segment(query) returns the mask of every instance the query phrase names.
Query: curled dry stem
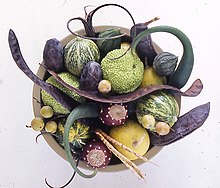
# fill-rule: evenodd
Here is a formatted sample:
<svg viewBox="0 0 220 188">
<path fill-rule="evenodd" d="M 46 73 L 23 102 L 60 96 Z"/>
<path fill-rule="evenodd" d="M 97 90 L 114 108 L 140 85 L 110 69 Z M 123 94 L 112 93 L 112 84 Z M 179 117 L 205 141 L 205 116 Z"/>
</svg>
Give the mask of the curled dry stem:
<svg viewBox="0 0 220 188">
<path fill-rule="evenodd" d="M 69 20 L 68 20 L 67 24 L 67 28 L 71 34 L 72 34 L 77 37 L 80 37 L 85 39 L 96 40 L 110 40 L 122 37 L 126 35 L 126 33 L 123 33 L 115 36 L 109 37 L 100 38 L 93 36 L 95 35 L 91 33 L 91 31 L 90 27 L 84 18 L 78 17 L 74 18 L 73 18 Z M 79 20 L 82 21 L 83 24 L 86 32 L 86 37 L 85 35 L 81 35 L 73 31 L 72 30 L 70 27 L 70 23 L 75 20 Z"/>
<path fill-rule="evenodd" d="M 26 125 L 25 124 L 26 128 L 31 128 L 31 125 Z"/>
<path fill-rule="evenodd" d="M 84 6 L 85 19 L 87 17 L 88 13 L 87 12 L 87 8 L 90 7 L 96 7 L 93 5 L 88 5 Z"/>
<path fill-rule="evenodd" d="M 143 179 L 145 180 L 143 173 L 141 172 L 135 164 L 123 155 L 116 149 L 114 147 L 99 131 L 95 131 L 96 134 L 107 147 L 110 151 L 124 163 L 126 167 L 130 169 L 134 174 L 138 175 L 138 177 Z"/>
<path fill-rule="evenodd" d="M 126 11 L 132 20 L 132 23 L 135 24 L 135 23 L 134 19 L 132 15 L 126 8 L 122 6 L 117 4 L 110 3 L 108 4 L 104 4 L 95 8 L 95 9 L 88 13 L 87 14 L 86 8 L 92 5 L 85 6 L 84 9 L 85 14 L 85 18 L 79 17 L 74 18 L 70 19 L 67 23 L 67 28 L 70 32 L 72 34 L 75 36 L 88 39 L 95 40 L 109 40 L 122 37 L 126 35 L 126 33 L 123 33 L 116 36 L 109 37 L 103 38 L 99 38 L 95 37 L 96 35 L 92 22 L 92 19 L 95 13 L 96 12 L 100 9 L 104 7 L 111 6 L 115 6 L 120 8 Z M 77 34 L 77 33 L 72 31 L 70 27 L 70 23 L 75 20 L 80 20 L 83 24 L 85 29 L 86 35 L 87 36 Z"/>
<path fill-rule="evenodd" d="M 108 6 L 115 6 L 120 8 L 127 12 L 131 19 L 132 19 L 132 22 L 135 26 L 135 22 L 133 17 L 131 13 L 124 7 L 118 4 L 110 3 L 106 3 L 108 4 L 104 4 L 99 6 L 89 13 L 86 18 L 87 22 L 92 25 L 92 19 L 95 13 L 96 12 L 100 9 Z"/>
<path fill-rule="evenodd" d="M 36 143 L 38 143 L 38 138 L 43 135 L 47 135 L 45 134 L 53 136 L 58 137 L 56 134 L 44 131 L 43 131 L 37 135 L 35 139 Z"/>
<path fill-rule="evenodd" d="M 76 174 L 76 171 L 74 171 L 71 177 L 68 181 L 68 182 L 61 186 L 57 186 L 55 187 L 49 184 L 47 180 L 47 178 L 45 178 L 45 182 L 48 187 L 53 188 L 64 188 L 69 185 L 72 181 Z M 76 159 L 76 164 L 78 167 L 78 165 L 80 158 Z"/>
</svg>

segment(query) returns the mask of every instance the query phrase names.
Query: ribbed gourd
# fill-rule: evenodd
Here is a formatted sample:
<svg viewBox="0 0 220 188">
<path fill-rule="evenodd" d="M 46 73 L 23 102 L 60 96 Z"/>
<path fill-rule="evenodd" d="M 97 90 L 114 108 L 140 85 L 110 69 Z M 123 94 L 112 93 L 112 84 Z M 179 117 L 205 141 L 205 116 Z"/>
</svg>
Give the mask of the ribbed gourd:
<svg viewBox="0 0 220 188">
<path fill-rule="evenodd" d="M 147 95 L 139 99 L 138 104 L 137 102 L 136 114 L 137 118 L 140 123 L 142 122 L 142 118 L 143 116 L 148 114 L 152 115 L 155 119 L 156 121 L 160 121 L 168 123 L 170 127 L 172 127 L 176 121 L 179 115 L 179 106 L 176 100 L 173 95 L 166 93 L 162 91 L 157 91 Z"/>
<path fill-rule="evenodd" d="M 79 37 L 77 37 L 73 39 L 64 47 L 64 60 L 66 69 L 72 74 L 76 76 L 80 76 L 82 72 L 83 68 L 86 63 L 90 61 L 94 61 L 98 62 L 100 58 L 100 54 L 99 50 L 97 46 L 92 40 Z"/>
<path fill-rule="evenodd" d="M 163 76 L 168 76 L 172 74 L 174 72 L 177 65 L 178 59 L 178 57 L 173 54 L 172 54 L 168 52 L 163 52 L 159 54 L 158 54 L 155 58 L 153 62 L 153 67 L 155 71 L 156 71 L 158 75 Z"/>
<path fill-rule="evenodd" d="M 88 125 L 84 124 L 77 120 L 73 123 L 73 124 L 71 128 L 69 134 L 69 138 L 70 146 L 74 152 L 75 151 L 76 151 L 83 148 L 87 142 L 90 137 L 90 130 Z M 56 134 L 56 138 L 58 142 L 61 146 L 64 146 L 63 140 L 64 128 L 65 121 L 63 118 L 58 124 L 58 128 Z"/>
</svg>

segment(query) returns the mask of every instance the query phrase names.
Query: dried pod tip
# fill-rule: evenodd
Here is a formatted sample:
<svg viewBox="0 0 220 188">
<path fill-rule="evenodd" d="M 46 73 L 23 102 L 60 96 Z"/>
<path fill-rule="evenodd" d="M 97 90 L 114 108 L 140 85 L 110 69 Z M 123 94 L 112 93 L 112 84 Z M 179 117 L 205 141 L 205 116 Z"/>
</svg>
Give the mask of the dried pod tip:
<svg viewBox="0 0 220 188">
<path fill-rule="evenodd" d="M 112 126 L 116 126 L 119 125 L 124 124 L 128 117 L 128 112 L 127 105 L 121 104 L 106 104 L 101 106 L 100 114 L 100 118 L 104 124 Z"/>
<path fill-rule="evenodd" d="M 111 90 L 111 83 L 107 80 L 101 80 L 98 85 L 98 91 L 101 93 L 109 93 Z"/>
<path fill-rule="evenodd" d="M 156 132 L 160 135 L 163 136 L 163 135 L 167 135 L 170 131 L 170 126 L 165 122 L 158 122 L 155 127 Z"/>
<path fill-rule="evenodd" d="M 94 139 L 90 141 L 89 141 L 83 149 L 83 153 L 82 154 L 83 160 L 87 165 L 92 167 L 93 168 L 104 168 L 110 163 L 112 155 L 111 151 L 105 146 L 101 140 L 98 140 Z"/>
</svg>

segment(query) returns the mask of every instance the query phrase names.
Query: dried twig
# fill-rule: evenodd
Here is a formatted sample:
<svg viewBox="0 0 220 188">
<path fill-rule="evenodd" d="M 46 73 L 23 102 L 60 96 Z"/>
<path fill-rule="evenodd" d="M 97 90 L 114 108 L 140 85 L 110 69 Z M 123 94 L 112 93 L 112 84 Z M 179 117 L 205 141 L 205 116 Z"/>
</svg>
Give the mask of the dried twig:
<svg viewBox="0 0 220 188">
<path fill-rule="evenodd" d="M 107 134 L 101 130 L 99 129 L 100 130 L 96 130 L 101 134 L 109 141 L 112 143 L 121 147 L 127 151 L 133 154 L 140 159 L 146 162 L 149 162 L 156 166 L 158 166 L 158 165 L 152 162 L 148 159 L 147 158 L 142 156 L 136 152 L 132 150 L 128 147 L 124 145 L 118 141 L 111 137 Z"/>
<path fill-rule="evenodd" d="M 114 147 L 99 131 L 95 131 L 96 134 L 108 148 L 112 153 L 122 161 L 125 165 L 127 167 L 133 172 L 139 176 L 137 177 L 139 177 L 145 180 L 144 177 L 144 175 L 142 173 L 133 162 L 128 159 L 117 150 Z"/>
<path fill-rule="evenodd" d="M 121 147 L 129 152 L 133 154 L 140 159 L 146 162 L 150 161 L 147 159 L 147 158 L 140 155 L 136 152 L 132 150 L 128 147 L 124 145 L 118 141 L 111 137 L 107 134 L 101 130 L 97 130 L 99 133 L 103 135 L 106 139 L 112 143 Z"/>
</svg>

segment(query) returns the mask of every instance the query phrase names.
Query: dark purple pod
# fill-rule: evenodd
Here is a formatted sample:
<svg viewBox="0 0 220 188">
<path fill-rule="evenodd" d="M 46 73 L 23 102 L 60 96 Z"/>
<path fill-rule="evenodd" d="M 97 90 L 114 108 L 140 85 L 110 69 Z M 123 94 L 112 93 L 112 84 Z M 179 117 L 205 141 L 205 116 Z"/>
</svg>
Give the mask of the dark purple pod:
<svg viewBox="0 0 220 188">
<path fill-rule="evenodd" d="M 54 38 L 52 39 L 47 40 L 44 48 L 43 55 L 44 64 L 48 69 L 53 71 L 56 72 L 60 72 L 62 71 L 64 67 L 63 58 L 63 47 L 61 43 L 61 42 Z"/>
<path fill-rule="evenodd" d="M 87 165 L 92 167 L 93 168 L 104 168 L 110 163 L 112 155 L 111 151 L 109 150 L 101 140 L 93 139 L 87 143 L 83 149 L 82 156 L 83 160 Z"/>
<path fill-rule="evenodd" d="M 117 126 L 123 124 L 124 124 L 128 117 L 128 110 L 127 105 L 121 104 L 115 104 L 109 103 L 111 104 L 105 104 L 101 105 L 100 114 L 100 118 L 103 123 L 107 125 L 113 126 Z"/>
</svg>

